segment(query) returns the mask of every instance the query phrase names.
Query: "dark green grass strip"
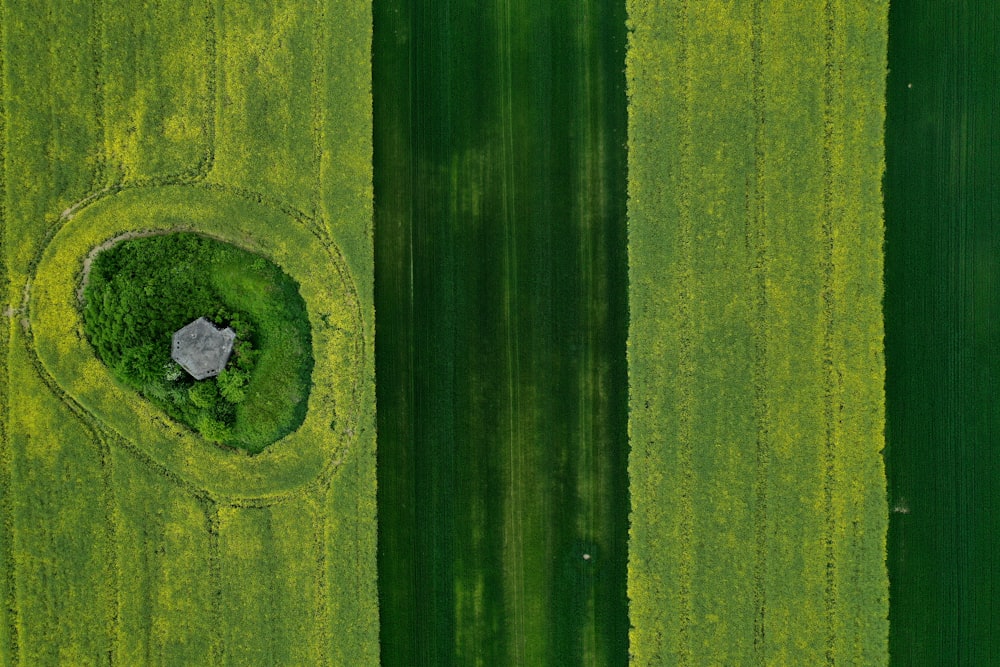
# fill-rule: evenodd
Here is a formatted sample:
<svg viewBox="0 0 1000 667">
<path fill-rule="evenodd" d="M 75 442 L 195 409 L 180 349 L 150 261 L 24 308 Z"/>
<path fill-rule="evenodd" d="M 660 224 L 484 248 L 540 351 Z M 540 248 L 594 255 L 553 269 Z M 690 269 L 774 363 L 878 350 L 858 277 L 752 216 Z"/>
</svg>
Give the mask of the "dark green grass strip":
<svg viewBox="0 0 1000 667">
<path fill-rule="evenodd" d="M 1000 611 L 996 581 L 1000 575 L 1000 494 L 1000 407 L 996 379 L 1000 370 L 1000 227 L 997 223 L 1000 195 L 996 184 L 1000 171 L 1000 48 L 1000 5 L 989 0 L 959 0 L 947 3 L 920 0 L 890 5 L 886 197 L 886 255 L 887 463 L 891 509 L 889 534 L 890 614 L 890 651 L 894 665 L 989 665 L 1000 652 Z"/>
<path fill-rule="evenodd" d="M 512 664 L 624 664 L 627 660 L 625 545 L 628 500 L 625 470 L 625 191 L 624 6 L 590 3 L 501 1 L 491 3 L 381 2 L 375 4 L 375 61 L 376 287 L 379 438 L 379 565 L 382 660 L 387 665 Z"/>
<path fill-rule="evenodd" d="M 13 526 L 11 487 L 11 452 L 9 440 L 9 357 L 10 323 L 6 316 L 0 322 L 0 346 L 3 362 L 0 372 L 0 660 L 15 667 L 19 662 L 17 609 L 16 604 L 16 577 L 12 552 Z M 7 248 L 7 145 L 8 139 L 6 55 L 7 35 L 7 14 L 5 4 L 0 4 L 0 247 Z M 10 307 L 12 297 L 8 273 L 7 252 L 0 252 L 0 304 L 5 311 Z"/>
</svg>

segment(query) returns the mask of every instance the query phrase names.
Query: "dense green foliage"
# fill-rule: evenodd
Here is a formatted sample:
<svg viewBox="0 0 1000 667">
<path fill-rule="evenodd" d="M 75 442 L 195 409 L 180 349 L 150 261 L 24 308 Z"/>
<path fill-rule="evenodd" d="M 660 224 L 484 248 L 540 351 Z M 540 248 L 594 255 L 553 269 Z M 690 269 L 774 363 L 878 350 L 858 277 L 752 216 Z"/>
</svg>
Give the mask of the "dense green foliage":
<svg viewBox="0 0 1000 667">
<path fill-rule="evenodd" d="M 887 657 L 886 503 L 883 468 L 882 231 L 880 190 L 887 2 L 846 2 L 628 0 L 632 30 L 627 65 L 629 85 L 630 473 L 632 508 L 629 551 L 630 649 L 635 665 L 756 665 L 885 664 Z"/>
<path fill-rule="evenodd" d="M 627 477 L 625 182 L 626 104 L 622 66 L 626 36 L 624 4 L 600 0 L 506 3 L 417 1 L 375 3 L 375 158 L 379 439 L 379 568 L 382 658 L 384 665 L 442 667 L 450 665 L 625 665 L 628 660 L 628 622 L 625 589 L 628 496 Z"/>
<path fill-rule="evenodd" d="M 0 435 L 0 665 L 150 665 L 377 664 L 379 648 L 375 561 L 375 454 L 373 358 L 370 43 L 370 1 L 244 3 L 176 0 L 113 2 L 4 0 L 0 9 L 0 214 L 3 305 Z M 77 291 L 90 250 L 123 234 L 180 230 L 211 236 L 282 267 L 306 303 L 314 364 L 303 424 L 253 456 L 241 449 L 213 446 L 113 377 L 87 340 Z M 268 339 L 265 284 L 272 281 L 244 261 L 213 266 L 218 293 L 230 313 L 253 314 L 254 346 L 261 350 L 235 416 L 255 402 L 261 420 L 278 423 L 262 412 L 295 403 L 294 397 L 254 395 L 261 378 L 284 367 L 277 355 L 295 336 Z"/>
<path fill-rule="evenodd" d="M 905 665 L 994 665 L 1000 652 L 997 579 L 1000 575 L 997 501 L 1000 484 L 1000 413 L 996 381 L 1000 367 L 1000 261 L 1000 228 L 998 224 L 1000 125 L 996 99 L 1000 83 L 1000 5 L 989 0 L 957 0 L 947 3 L 919 0 L 891 3 L 889 18 L 889 65 L 886 137 L 886 385 L 887 429 L 886 460 L 891 512 L 888 539 L 890 591 L 890 664 Z"/>
<path fill-rule="evenodd" d="M 124 382 L 175 418 L 198 430 L 207 439 L 255 452 L 298 427 L 304 418 L 312 365 L 309 325 L 305 305 L 293 281 L 265 258 L 197 234 L 177 233 L 126 240 L 98 253 L 91 266 L 84 296 L 84 330 L 100 359 Z M 199 317 L 206 317 L 219 327 L 230 326 L 237 336 L 229 363 L 217 377 L 196 381 L 171 359 L 171 340 L 174 332 Z M 240 309 L 224 295 L 229 293 L 250 310 Z M 268 410 L 272 397 L 296 397 L 294 401 L 279 400 Z"/>
</svg>

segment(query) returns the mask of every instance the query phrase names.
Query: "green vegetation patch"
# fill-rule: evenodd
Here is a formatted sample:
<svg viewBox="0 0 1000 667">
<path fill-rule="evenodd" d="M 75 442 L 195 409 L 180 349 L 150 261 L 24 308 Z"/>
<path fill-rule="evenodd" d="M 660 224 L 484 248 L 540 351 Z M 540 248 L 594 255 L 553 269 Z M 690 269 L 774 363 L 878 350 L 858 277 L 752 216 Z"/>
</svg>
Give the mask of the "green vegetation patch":
<svg viewBox="0 0 1000 667">
<path fill-rule="evenodd" d="M 246 497 L 288 490 L 314 478 L 342 457 L 359 431 L 360 402 L 359 384 L 364 376 L 364 333 L 356 293 L 335 247 L 323 243 L 302 224 L 278 211 L 216 189 L 181 186 L 127 190 L 89 205 L 61 226 L 41 255 L 31 281 L 28 304 L 31 346 L 38 354 L 38 370 L 50 376 L 79 406 L 155 462 L 197 488 L 228 496 Z M 125 236 L 165 235 L 193 231 L 252 252 L 252 262 L 217 266 L 215 270 L 232 273 L 227 290 L 219 293 L 232 312 L 253 314 L 252 293 L 245 282 L 258 255 L 276 264 L 295 282 L 308 309 L 312 367 L 304 419 L 298 428 L 251 457 L 245 448 L 206 446 L 205 438 L 172 418 L 114 376 L 88 342 L 78 291 L 83 282 L 87 259 L 95 247 Z M 254 367 L 243 409 L 270 361 L 262 353 Z M 261 316 L 257 321 L 258 349 L 270 348 Z"/>
<path fill-rule="evenodd" d="M 193 233 L 175 233 L 130 239 L 99 252 L 92 262 L 84 295 L 84 331 L 97 354 L 119 381 L 134 389 L 175 419 L 193 427 L 209 440 L 255 452 L 296 429 L 304 419 L 312 365 L 310 331 L 306 307 L 295 282 L 273 262 L 235 246 Z M 170 357 L 173 333 L 201 316 L 221 327 L 230 327 L 237 336 L 226 367 L 216 376 L 197 380 Z"/>
</svg>

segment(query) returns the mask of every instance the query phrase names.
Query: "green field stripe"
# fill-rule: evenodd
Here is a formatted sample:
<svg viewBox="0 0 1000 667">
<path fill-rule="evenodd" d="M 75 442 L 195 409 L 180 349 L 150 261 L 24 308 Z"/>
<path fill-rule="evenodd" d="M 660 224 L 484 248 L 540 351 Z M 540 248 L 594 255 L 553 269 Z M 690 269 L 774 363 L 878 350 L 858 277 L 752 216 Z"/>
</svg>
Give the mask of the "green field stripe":
<svg viewBox="0 0 1000 667">
<path fill-rule="evenodd" d="M 98 447 L 56 396 L 39 380 L 25 353 L 23 339 L 19 333 L 12 336 L 10 349 L 12 405 L 30 405 L 33 409 L 12 411 L 8 425 L 11 465 L 12 518 L 15 528 L 11 545 L 17 592 L 18 650 L 21 664 L 106 664 L 111 656 L 115 614 L 114 589 L 116 585 L 112 539 L 107 515 L 105 479 Z"/>
<path fill-rule="evenodd" d="M 347 664 L 379 665 L 379 613 L 377 583 L 370 573 L 375 567 L 377 528 L 375 499 L 371 492 L 376 480 L 375 455 L 372 439 L 374 433 L 369 425 L 367 446 L 359 446 L 333 476 L 323 498 L 325 517 L 321 524 L 323 545 L 319 555 L 325 576 L 317 602 L 323 614 L 318 621 L 323 624 L 322 634 L 329 639 L 324 664 L 335 666 Z M 403 560 L 409 560 L 408 554 L 403 550 L 398 555 Z"/>
<path fill-rule="evenodd" d="M 220 619 L 212 614 L 213 586 L 210 564 L 210 543 L 205 505 L 128 453 L 114 449 L 114 491 L 118 505 L 116 535 L 121 583 L 119 608 L 120 638 L 116 659 L 122 664 L 200 664 L 210 655 Z"/>
<path fill-rule="evenodd" d="M 64 211 L 91 191 L 102 141 L 95 103 L 93 50 L 85 47 L 93 29 L 92 13 L 88 4 L 81 1 L 71 3 L 76 11 L 24 0 L 9 0 L 6 4 L 6 24 L 5 60 L 8 97 L 6 102 L 7 128 L 7 233 L 4 246 L 11 283 L 18 291 L 23 286 L 31 261 L 50 226 Z"/>
<path fill-rule="evenodd" d="M 835 582 L 837 607 L 835 655 L 839 663 L 881 665 L 888 660 L 888 600 L 884 584 L 886 576 L 884 559 L 887 516 L 882 448 L 885 412 L 883 336 L 881 312 L 883 243 L 881 181 L 883 169 L 883 137 L 887 2 L 866 3 L 862 6 L 839 0 L 831 7 L 837 23 L 834 46 L 836 140 L 832 157 L 834 204 L 833 230 L 833 318 L 836 325 L 833 340 L 836 380 L 834 391 L 837 494 L 834 499 L 836 526 L 833 545 L 837 562 L 845 565 L 837 569 Z M 844 119 L 856 116 L 860 122 L 846 123 Z"/>
<path fill-rule="evenodd" d="M 715 664 L 746 664 L 753 656 L 755 611 L 754 564 L 756 555 L 754 501 L 757 428 L 753 381 L 754 284 L 746 279 L 753 257 L 747 243 L 747 187 L 754 161 L 752 97 L 751 4 L 738 8 L 713 1 L 690 4 L 691 135 L 690 190 L 679 195 L 689 199 L 691 221 L 690 344 L 691 365 L 690 412 L 693 528 L 691 598 L 691 645 L 694 661 Z"/>
<path fill-rule="evenodd" d="M 321 51 L 314 41 L 327 33 L 317 29 L 316 21 L 323 21 L 314 3 L 297 0 L 279 0 L 264 6 L 228 1 L 222 3 L 217 46 L 220 62 L 220 78 L 217 85 L 218 107 L 213 170 L 209 179 L 213 182 L 254 192 L 311 214 L 318 202 L 316 103 L 316 78 L 323 70 L 315 60 Z"/>
<path fill-rule="evenodd" d="M 684 151 L 691 121 L 687 106 L 686 2 L 678 1 L 665 6 L 634 0 L 627 4 L 633 28 L 626 60 L 629 80 L 629 208 L 630 322 L 628 351 L 630 395 L 630 494 L 632 501 L 629 550 L 630 651 L 639 665 L 691 664 L 691 649 L 688 632 L 690 614 L 690 581 L 685 582 L 691 567 L 690 534 L 690 452 L 682 443 L 691 436 L 688 421 L 682 409 L 689 379 L 686 346 L 690 344 L 687 309 L 690 224 L 686 200 L 675 195 L 674 188 L 687 177 L 689 158 Z M 675 307 L 677 317 L 661 315 L 665 309 Z M 663 122 L 665 118 L 679 118 L 679 122 Z"/>
<path fill-rule="evenodd" d="M 826 415 L 824 366 L 826 325 L 823 294 L 825 264 L 823 79 L 825 70 L 823 13 L 815 8 L 781 0 L 764 4 L 762 46 L 766 124 L 764 134 L 765 169 L 763 175 L 768 252 L 768 314 L 770 422 L 769 506 L 768 593 L 764 625 L 766 663 L 822 664 L 829 646 L 827 606 L 823 603 L 827 588 Z"/>
<path fill-rule="evenodd" d="M 105 184 L 138 183 L 199 175 L 210 163 L 214 117 L 215 29 L 214 0 L 146 0 L 125 4 L 107 0 L 98 0 L 95 4 L 101 47 L 99 67 L 102 129 L 104 133 L 103 176 Z"/>
</svg>

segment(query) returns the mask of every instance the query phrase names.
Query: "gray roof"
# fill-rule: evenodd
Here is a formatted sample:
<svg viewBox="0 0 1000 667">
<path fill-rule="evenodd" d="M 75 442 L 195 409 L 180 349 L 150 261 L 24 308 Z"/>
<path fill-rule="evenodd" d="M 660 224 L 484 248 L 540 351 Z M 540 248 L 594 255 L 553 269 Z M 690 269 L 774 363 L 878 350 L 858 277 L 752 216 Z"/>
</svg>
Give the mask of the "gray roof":
<svg viewBox="0 0 1000 667">
<path fill-rule="evenodd" d="M 236 336 L 235 332 L 229 327 L 220 330 L 206 318 L 200 317 L 177 331 L 173 334 L 171 357 L 191 375 L 198 380 L 218 375 L 225 366 L 231 353 Z"/>
</svg>

